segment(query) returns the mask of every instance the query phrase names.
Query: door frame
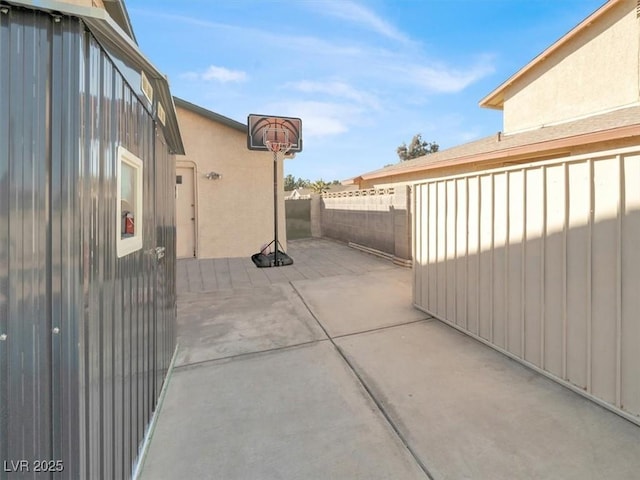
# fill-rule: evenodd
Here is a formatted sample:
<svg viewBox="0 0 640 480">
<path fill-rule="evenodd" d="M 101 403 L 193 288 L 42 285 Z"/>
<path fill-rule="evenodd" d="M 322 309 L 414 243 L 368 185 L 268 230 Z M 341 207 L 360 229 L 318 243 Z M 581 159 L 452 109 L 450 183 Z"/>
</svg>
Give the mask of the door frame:
<svg viewBox="0 0 640 480">
<path fill-rule="evenodd" d="M 187 169 L 191 170 L 193 189 L 193 194 L 194 208 L 193 206 L 194 220 L 193 224 L 194 232 L 194 258 L 198 258 L 198 234 L 199 230 L 198 219 L 198 194 L 197 171 L 197 165 L 194 161 L 186 160 L 178 160 L 176 164 L 174 175 L 174 199 L 176 206 L 176 229 L 178 224 L 177 220 L 178 212 L 177 191 L 176 178 L 178 169 Z M 176 244 L 177 242 L 177 229 L 176 231 Z M 190 258 L 188 257 L 177 257 L 178 258 Z"/>
</svg>

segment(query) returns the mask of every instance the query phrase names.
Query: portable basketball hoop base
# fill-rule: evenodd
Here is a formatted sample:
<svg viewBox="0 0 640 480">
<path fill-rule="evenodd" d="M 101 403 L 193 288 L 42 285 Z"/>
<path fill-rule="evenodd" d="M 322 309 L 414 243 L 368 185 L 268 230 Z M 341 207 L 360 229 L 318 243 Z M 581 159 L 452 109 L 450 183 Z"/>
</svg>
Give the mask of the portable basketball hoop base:
<svg viewBox="0 0 640 480">
<path fill-rule="evenodd" d="M 293 259 L 290 257 L 283 251 L 279 248 L 275 251 L 267 254 L 261 253 L 263 252 L 257 253 L 251 256 L 251 259 L 258 268 L 275 267 L 291 265 L 293 264 Z M 275 240 L 269 244 L 268 248 L 274 244 Z M 278 243 L 279 247 L 282 246 Z"/>
<path fill-rule="evenodd" d="M 258 253 L 251 256 L 251 260 L 259 268 L 287 266 L 293 264 L 293 259 L 282 250 L 282 246 L 278 240 L 278 158 L 280 154 L 283 158 L 290 152 L 295 153 L 301 151 L 302 145 L 300 136 L 301 124 L 301 119 L 280 117 L 269 117 L 257 115 L 250 115 L 248 119 L 248 148 L 254 150 L 271 151 L 273 155 L 273 186 L 274 208 L 274 239 Z M 265 253 L 269 251 L 273 245 L 273 252 Z"/>
</svg>

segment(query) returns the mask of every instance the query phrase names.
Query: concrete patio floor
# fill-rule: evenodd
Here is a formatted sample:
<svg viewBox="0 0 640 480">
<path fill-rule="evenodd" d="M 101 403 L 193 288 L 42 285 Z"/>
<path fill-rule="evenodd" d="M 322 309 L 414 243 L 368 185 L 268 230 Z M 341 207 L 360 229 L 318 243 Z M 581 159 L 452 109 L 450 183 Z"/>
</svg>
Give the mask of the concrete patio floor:
<svg viewBox="0 0 640 480">
<path fill-rule="evenodd" d="M 290 242 L 288 252 L 295 263 L 287 268 L 257 269 L 248 259 L 188 260 L 178 262 L 178 355 L 142 467 L 141 479 L 426 479 L 640 479 L 640 428 L 510 359 L 411 307 L 411 271 L 328 240 L 310 239 Z"/>
</svg>

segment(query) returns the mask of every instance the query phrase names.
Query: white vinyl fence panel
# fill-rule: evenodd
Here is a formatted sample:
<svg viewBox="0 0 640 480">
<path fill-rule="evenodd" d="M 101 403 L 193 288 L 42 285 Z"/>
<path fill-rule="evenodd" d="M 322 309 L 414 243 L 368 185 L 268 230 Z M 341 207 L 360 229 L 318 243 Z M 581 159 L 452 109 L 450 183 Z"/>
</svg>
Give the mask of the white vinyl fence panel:
<svg viewBox="0 0 640 480">
<path fill-rule="evenodd" d="M 470 174 L 430 180 L 414 186 L 414 302 L 415 306 L 552 378 L 636 423 L 640 423 L 640 148 L 636 147 Z"/>
</svg>

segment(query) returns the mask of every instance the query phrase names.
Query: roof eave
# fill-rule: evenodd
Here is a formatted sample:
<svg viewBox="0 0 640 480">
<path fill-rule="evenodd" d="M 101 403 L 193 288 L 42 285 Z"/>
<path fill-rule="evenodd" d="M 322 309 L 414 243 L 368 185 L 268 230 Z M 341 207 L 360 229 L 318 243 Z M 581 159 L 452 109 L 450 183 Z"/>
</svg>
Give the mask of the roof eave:
<svg viewBox="0 0 640 480">
<path fill-rule="evenodd" d="M 178 97 L 174 97 L 175 105 L 179 107 L 184 108 L 211 120 L 220 123 L 243 133 L 247 133 L 247 125 L 230 118 L 204 108 L 200 106 L 187 101 Z"/>
<path fill-rule="evenodd" d="M 635 124 L 622 127 L 577 135 L 539 142 L 516 146 L 508 148 L 475 154 L 471 154 L 424 165 L 414 165 L 387 171 L 376 171 L 359 176 L 364 180 L 373 180 L 420 172 L 473 164 L 480 164 L 509 161 L 518 161 L 525 158 L 535 160 L 535 157 L 541 157 L 554 153 L 568 152 L 568 149 L 578 146 L 636 137 L 640 138 L 640 124 Z"/>
</svg>

